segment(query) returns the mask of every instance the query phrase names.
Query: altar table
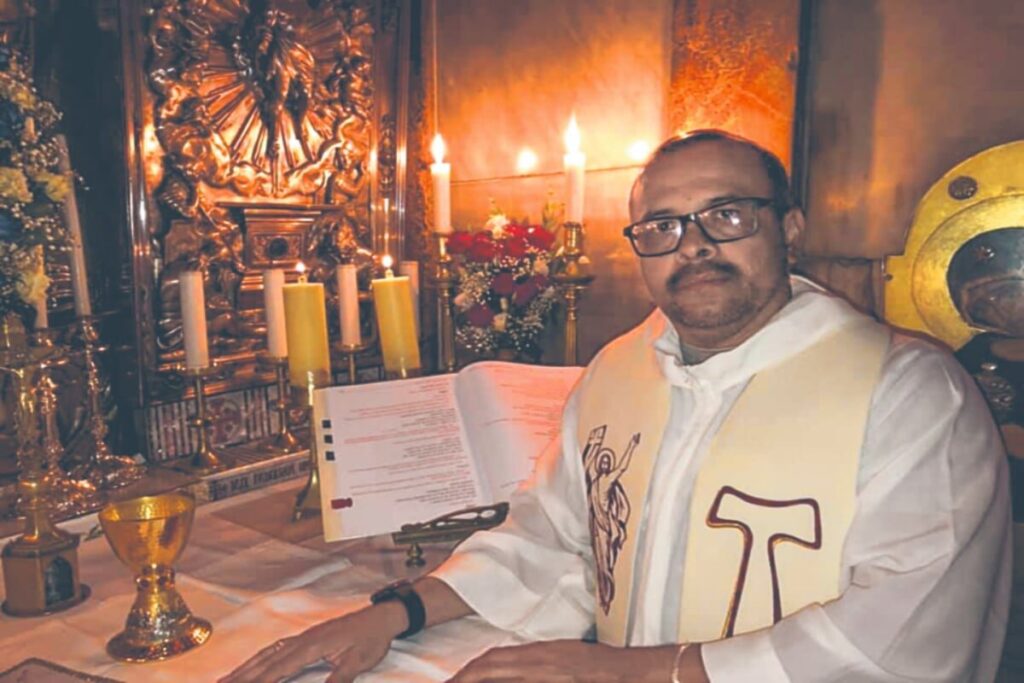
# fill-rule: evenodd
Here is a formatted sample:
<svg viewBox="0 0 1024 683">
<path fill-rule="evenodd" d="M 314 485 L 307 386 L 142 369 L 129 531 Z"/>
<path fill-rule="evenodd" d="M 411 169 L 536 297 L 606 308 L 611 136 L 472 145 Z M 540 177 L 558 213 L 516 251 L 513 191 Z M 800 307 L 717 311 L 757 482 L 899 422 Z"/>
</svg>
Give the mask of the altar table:
<svg viewBox="0 0 1024 683">
<path fill-rule="evenodd" d="M 264 646 L 323 620 L 366 605 L 369 593 L 397 578 L 412 579 L 444 559 L 452 545 L 424 547 L 427 566 L 413 571 L 405 566 L 405 548 L 395 548 L 389 536 L 330 544 L 323 542 L 319 518 L 290 523 L 291 507 L 301 481 L 290 481 L 248 494 L 198 507 L 190 540 L 176 567 L 178 589 L 193 613 L 213 623 L 213 636 L 202 647 L 162 662 L 135 664 L 116 662 L 105 653 L 105 642 L 122 629 L 136 590 L 128 569 L 117 561 L 104 538 L 95 532 L 79 546 L 80 575 L 93 592 L 87 601 L 65 612 L 45 617 L 17 619 L 0 615 L 0 671 L 4 671 L 29 658 L 39 658 L 78 672 L 123 681 L 213 681 L 232 670 Z M 475 616 L 436 627 L 408 640 L 396 641 L 390 654 L 374 671 L 359 677 L 360 682 L 422 683 L 445 680 L 470 659 L 492 647 L 522 642 L 515 635 L 493 628 Z M 328 672 L 321 664 L 289 680 L 304 683 L 324 680 Z M 89 529 L 96 515 L 77 522 L 79 527 Z"/>
</svg>

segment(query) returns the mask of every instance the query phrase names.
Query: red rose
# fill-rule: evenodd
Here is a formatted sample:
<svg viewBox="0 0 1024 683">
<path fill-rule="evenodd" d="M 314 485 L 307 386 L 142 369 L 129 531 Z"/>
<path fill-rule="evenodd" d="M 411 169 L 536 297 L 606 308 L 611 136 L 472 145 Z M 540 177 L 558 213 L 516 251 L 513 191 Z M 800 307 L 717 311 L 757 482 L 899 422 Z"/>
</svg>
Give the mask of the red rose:
<svg viewBox="0 0 1024 683">
<path fill-rule="evenodd" d="M 486 262 L 491 260 L 497 255 L 497 248 L 490 236 L 484 233 L 478 233 L 474 236 L 472 244 L 469 248 L 469 258 L 475 262 Z"/>
<path fill-rule="evenodd" d="M 527 304 L 547 287 L 548 283 L 548 277 L 541 275 L 534 275 L 517 286 L 513 296 L 513 303 L 518 306 L 522 306 Z"/>
<path fill-rule="evenodd" d="M 518 224 L 512 223 L 504 227 L 504 231 L 507 236 L 511 238 L 526 238 L 528 234 L 528 227 Z"/>
<path fill-rule="evenodd" d="M 489 307 L 479 304 L 475 304 L 466 312 L 467 318 L 471 325 L 481 328 L 486 328 L 490 326 L 494 318 L 494 313 Z"/>
<path fill-rule="evenodd" d="M 537 225 L 532 225 L 527 230 L 527 239 L 530 244 L 539 249 L 547 251 L 551 248 L 555 241 L 555 235 L 541 226 Z"/>
<path fill-rule="evenodd" d="M 516 287 L 515 277 L 510 273 L 503 272 L 496 275 L 493 279 L 491 287 L 495 294 L 502 296 L 507 296 L 512 294 Z"/>
<path fill-rule="evenodd" d="M 447 248 L 450 254 L 462 254 L 467 252 L 470 248 L 473 242 L 473 237 L 469 232 L 463 231 L 457 231 L 449 235 L 447 242 Z"/>
<path fill-rule="evenodd" d="M 512 299 L 514 305 L 521 306 L 525 306 L 537 295 L 539 291 L 531 279 L 516 286 Z"/>
<path fill-rule="evenodd" d="M 521 258 L 528 252 L 529 246 L 526 240 L 521 237 L 512 237 L 504 241 L 503 248 L 505 255 L 515 258 Z"/>
</svg>

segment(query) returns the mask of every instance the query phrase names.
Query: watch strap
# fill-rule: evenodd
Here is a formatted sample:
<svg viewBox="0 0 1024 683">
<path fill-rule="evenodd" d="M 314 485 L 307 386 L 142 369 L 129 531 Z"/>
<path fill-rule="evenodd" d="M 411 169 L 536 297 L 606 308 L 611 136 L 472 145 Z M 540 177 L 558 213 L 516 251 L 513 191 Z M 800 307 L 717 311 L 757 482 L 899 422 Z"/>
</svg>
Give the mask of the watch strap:
<svg viewBox="0 0 1024 683">
<path fill-rule="evenodd" d="M 408 622 L 408 628 L 397 635 L 396 639 L 404 639 L 417 633 L 424 628 L 426 619 L 425 608 L 420 597 L 408 581 L 399 581 L 376 592 L 371 596 L 371 604 L 378 604 L 391 601 L 400 601 L 405 608 Z"/>
</svg>

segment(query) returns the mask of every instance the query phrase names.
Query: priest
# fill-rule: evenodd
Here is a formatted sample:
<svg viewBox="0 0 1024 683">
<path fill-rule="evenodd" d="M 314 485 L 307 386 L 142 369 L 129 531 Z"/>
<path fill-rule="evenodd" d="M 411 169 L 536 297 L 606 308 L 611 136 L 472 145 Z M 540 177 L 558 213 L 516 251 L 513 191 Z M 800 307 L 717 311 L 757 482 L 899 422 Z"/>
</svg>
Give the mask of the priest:
<svg viewBox="0 0 1024 683">
<path fill-rule="evenodd" d="M 1009 604 L 1010 524 L 1007 469 L 998 434 L 972 380 L 947 353 L 926 342 L 893 332 L 817 286 L 788 272 L 793 249 L 804 227 L 804 213 L 792 203 L 785 171 L 777 158 L 750 142 L 719 131 L 704 131 L 667 141 L 656 151 L 633 186 L 630 201 L 631 224 L 624 229 L 657 309 L 641 325 L 606 346 L 591 363 L 566 405 L 560 437 L 541 458 L 531 482 L 515 495 L 507 523 L 467 540 L 431 577 L 379 590 L 369 607 L 276 642 L 227 677 L 231 681 L 275 680 L 320 659 L 333 666 L 332 681 L 350 681 L 382 660 L 393 638 L 472 613 L 536 642 L 490 651 L 470 662 L 452 679 L 455 683 L 589 681 L 671 682 L 993 680 L 999 662 Z"/>
</svg>

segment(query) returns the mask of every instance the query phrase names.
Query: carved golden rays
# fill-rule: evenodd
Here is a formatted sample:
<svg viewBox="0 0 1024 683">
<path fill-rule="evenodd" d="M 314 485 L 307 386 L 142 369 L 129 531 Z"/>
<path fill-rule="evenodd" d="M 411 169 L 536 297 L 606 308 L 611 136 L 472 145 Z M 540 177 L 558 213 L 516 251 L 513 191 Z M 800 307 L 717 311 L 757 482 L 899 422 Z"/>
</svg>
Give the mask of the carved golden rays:
<svg viewBox="0 0 1024 683">
<path fill-rule="evenodd" d="M 186 177 L 196 178 L 216 187 L 229 187 L 246 197 L 283 197 L 312 194 L 322 189 L 332 174 L 341 173 L 335 186 L 346 194 L 354 195 L 363 176 L 371 90 L 370 60 L 366 49 L 372 32 L 366 12 L 355 3 L 337 2 L 213 0 L 158 10 L 149 31 L 154 58 L 150 73 L 152 86 L 165 96 L 157 110 L 157 130 L 162 145 Z"/>
</svg>

